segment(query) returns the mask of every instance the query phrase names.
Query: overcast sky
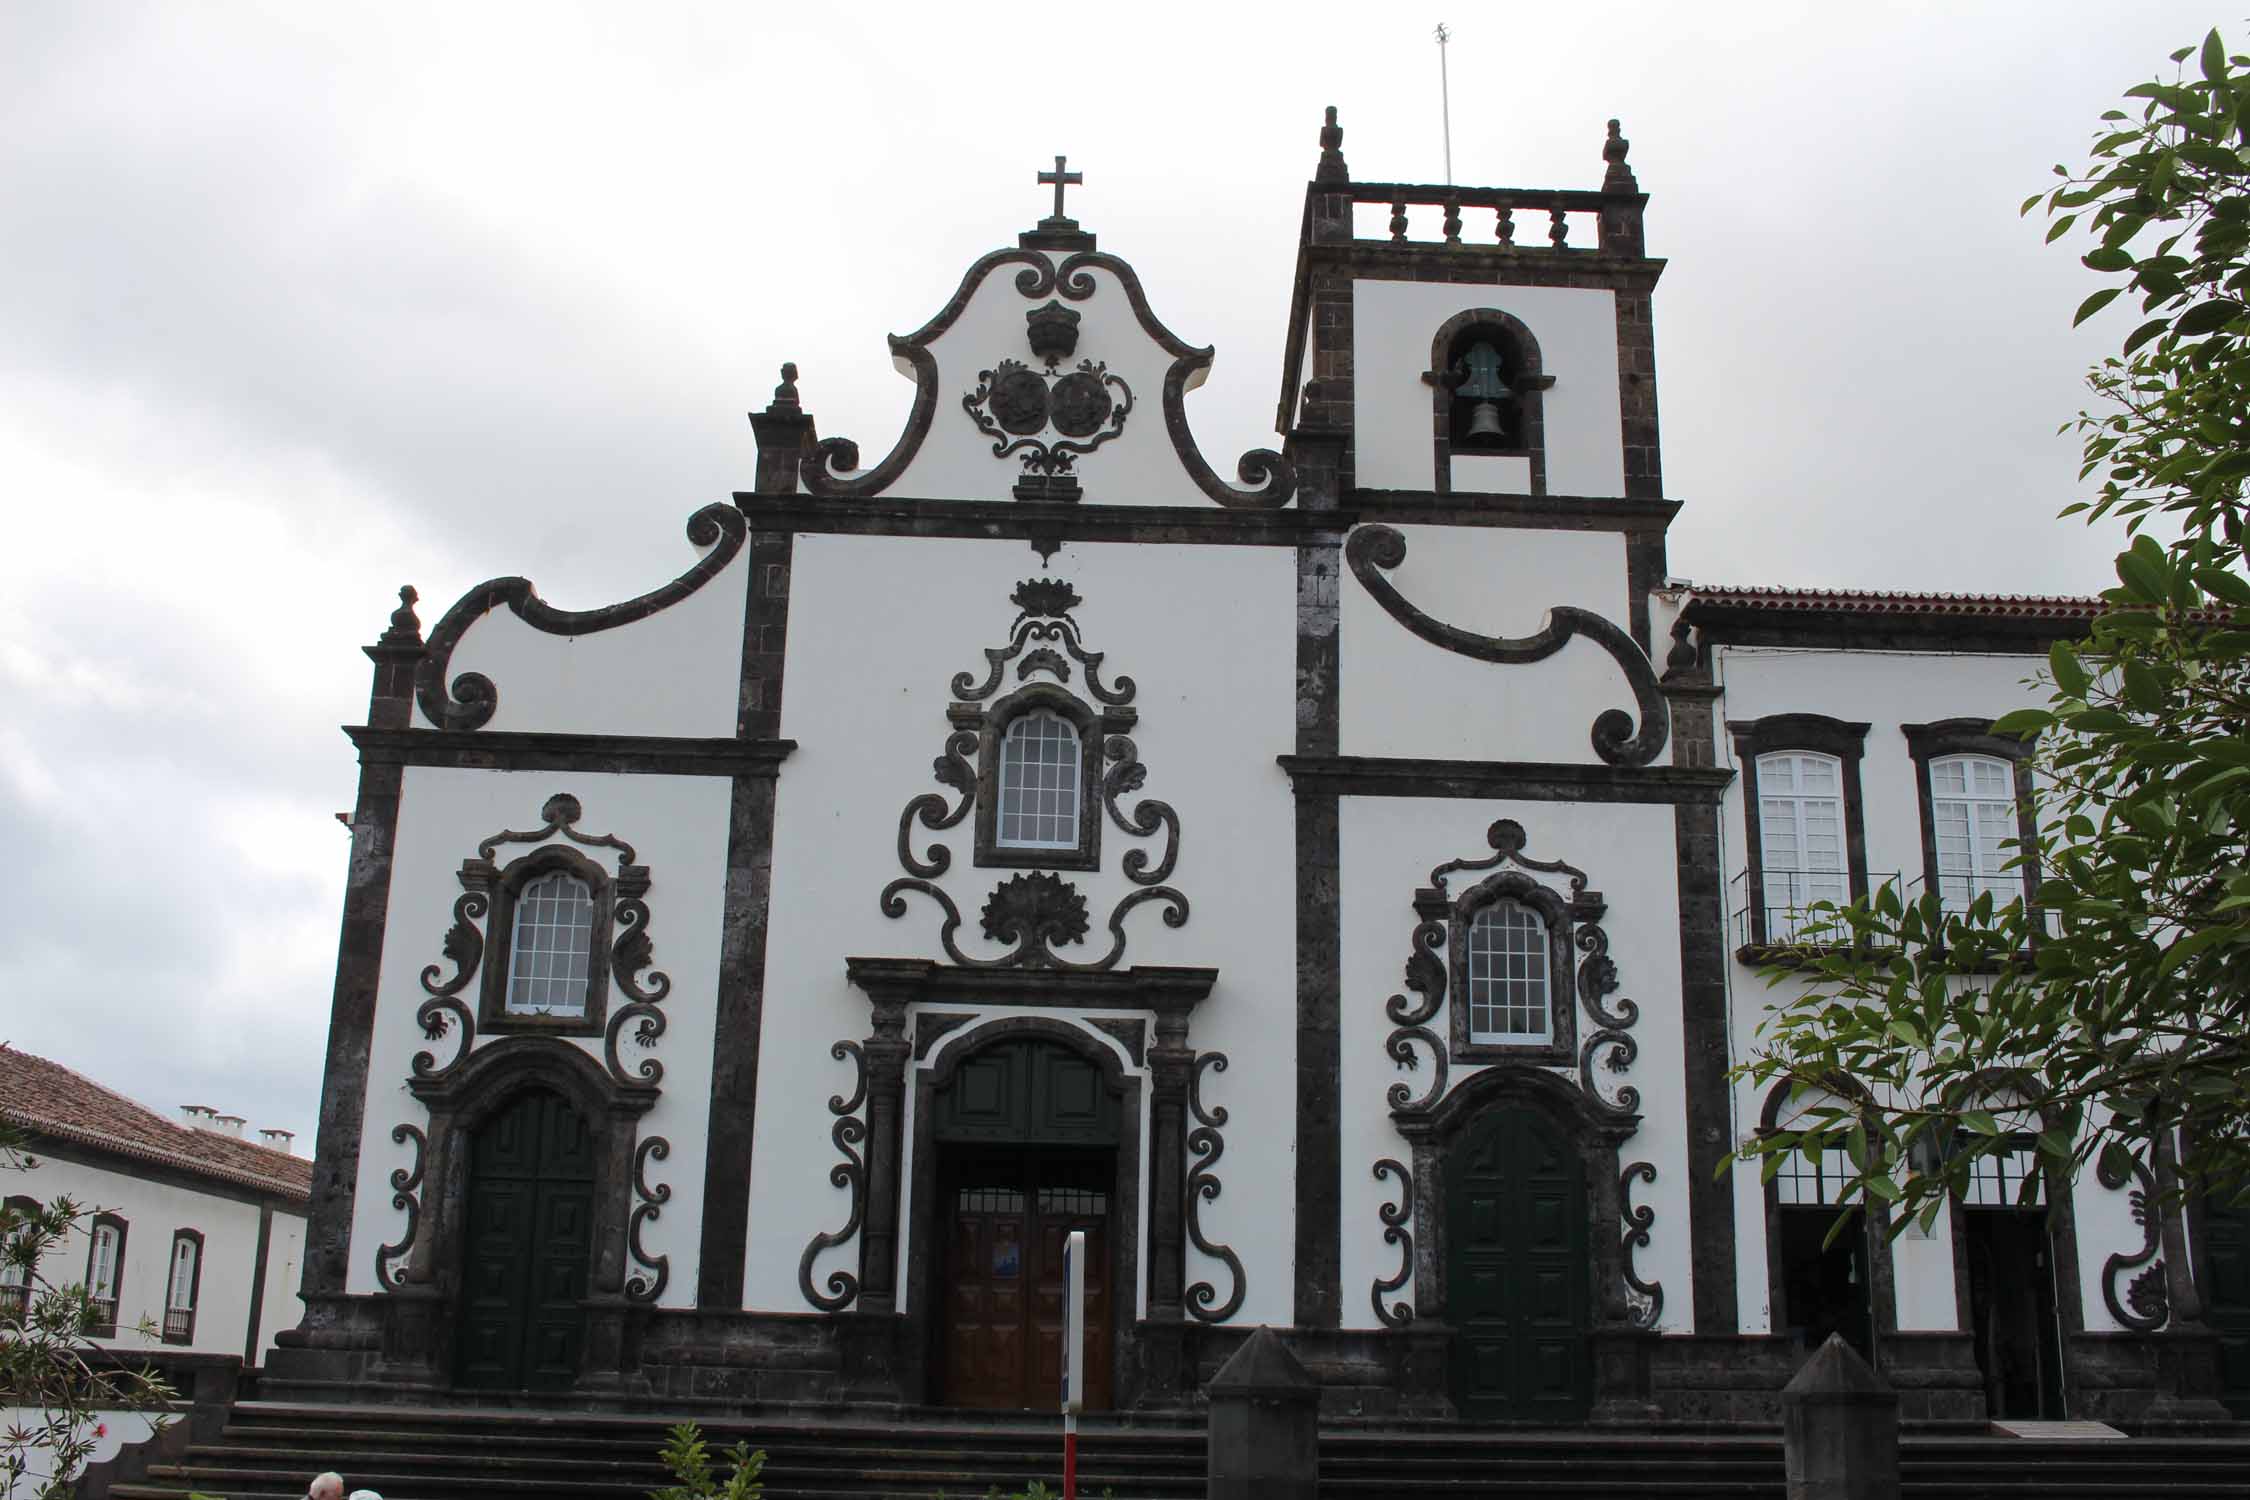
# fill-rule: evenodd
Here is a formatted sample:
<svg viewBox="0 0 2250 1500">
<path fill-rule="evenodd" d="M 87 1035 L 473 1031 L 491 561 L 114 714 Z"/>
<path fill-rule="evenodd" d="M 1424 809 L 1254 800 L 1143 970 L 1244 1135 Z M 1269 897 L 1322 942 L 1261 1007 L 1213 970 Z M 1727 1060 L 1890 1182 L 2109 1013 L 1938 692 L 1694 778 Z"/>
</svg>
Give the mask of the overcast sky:
<svg viewBox="0 0 2250 1500">
<path fill-rule="evenodd" d="M 1188 411 L 1217 467 L 1270 439 L 1295 237 L 1323 105 L 1339 105 L 1356 178 L 1434 182 L 1442 176 L 1434 22 L 1450 21 L 1454 175 L 1470 184 L 1596 187 L 1605 119 L 1622 117 L 1665 272 L 1655 314 L 1673 572 L 1707 582 L 2073 592 L 2101 586 L 2115 537 L 2051 519 L 2073 494 L 2079 374 L 2123 329 L 2066 327 L 2095 278 L 2015 209 L 2086 142 L 2099 111 L 2225 14 L 2183 3 L 1674 4 L 856 5 L 117 4 L 0 2 L 0 1035 L 161 1107 L 198 1101 L 309 1135 L 316 1110 L 356 762 L 337 726 L 364 718 L 371 641 L 406 580 L 421 588 L 425 623 L 481 577 L 524 572 L 559 606 L 589 607 L 641 592 L 684 566 L 683 518 L 751 481 L 755 449 L 745 420 L 790 358 L 822 431 L 886 452 L 910 400 L 882 342 L 925 321 L 971 261 L 1046 211 L 1033 173 L 1060 151 L 1087 174 L 1072 211 L 1139 270 L 1159 317 L 1219 358 Z"/>
</svg>

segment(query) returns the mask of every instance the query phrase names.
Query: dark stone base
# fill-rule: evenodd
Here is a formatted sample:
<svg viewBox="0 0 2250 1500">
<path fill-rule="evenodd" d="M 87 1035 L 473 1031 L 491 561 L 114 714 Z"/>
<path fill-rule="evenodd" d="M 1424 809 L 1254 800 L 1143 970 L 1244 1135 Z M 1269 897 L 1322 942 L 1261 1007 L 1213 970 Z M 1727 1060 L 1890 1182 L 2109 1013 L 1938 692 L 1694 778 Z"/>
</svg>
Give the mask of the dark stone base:
<svg viewBox="0 0 2250 1500">
<path fill-rule="evenodd" d="M 740 1313 L 607 1308 L 601 1345 L 616 1351 L 571 1392 L 543 1394 L 474 1393 L 478 1404 L 565 1409 L 710 1408 L 720 1411 L 796 1405 L 924 1406 L 936 1400 L 926 1351 L 910 1347 L 908 1320 L 897 1316 Z M 1807 1357 L 1787 1340 L 1763 1336 L 1644 1335 L 1621 1332 L 1596 1336 L 1600 1390 L 1588 1424 L 1614 1428 L 1777 1431 L 1782 1419 L 1781 1391 Z M 304 1327 L 283 1334 L 259 1381 L 262 1398 L 413 1403 L 454 1399 L 449 1379 L 406 1348 L 434 1312 L 410 1299 L 374 1296 L 323 1298 Z M 2148 1433 L 2221 1429 L 2228 1418 L 2203 1388 L 2214 1356 L 2207 1335 L 2076 1334 L 2068 1342 L 2069 1414 Z M 1413 1423 L 1451 1421 L 1448 1329 L 1411 1323 L 1396 1330 L 1276 1330 L 1317 1383 L 1323 1419 Z M 1200 1417 L 1209 1380 L 1255 1330 L 1250 1326 L 1140 1322 L 1124 1342 L 1116 1372 L 1115 1407 L 1121 1412 Z M 1981 1431 L 1987 1423 L 1983 1385 L 1967 1335 L 1913 1332 L 1884 1337 L 1874 1367 L 1898 1395 L 1901 1424 L 1911 1431 Z"/>
</svg>

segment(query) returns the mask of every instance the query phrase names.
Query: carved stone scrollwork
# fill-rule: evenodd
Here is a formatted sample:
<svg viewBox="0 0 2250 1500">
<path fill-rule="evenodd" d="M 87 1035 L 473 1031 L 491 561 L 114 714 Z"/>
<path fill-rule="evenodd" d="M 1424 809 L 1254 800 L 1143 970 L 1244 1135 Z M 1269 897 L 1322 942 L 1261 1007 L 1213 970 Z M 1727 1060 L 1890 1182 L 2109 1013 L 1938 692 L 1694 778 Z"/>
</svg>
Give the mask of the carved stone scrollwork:
<svg viewBox="0 0 2250 1500">
<path fill-rule="evenodd" d="M 801 1292 L 814 1307 L 833 1314 L 849 1305 L 859 1293 L 859 1278 L 842 1268 L 827 1275 L 825 1296 L 814 1284 L 813 1267 L 820 1253 L 849 1241 L 858 1233 L 863 1220 L 866 1162 L 858 1147 L 867 1140 L 867 1126 L 856 1116 L 867 1098 L 869 1082 L 865 1054 L 860 1044 L 842 1039 L 831 1046 L 831 1056 L 838 1060 L 850 1059 L 855 1068 L 855 1083 L 850 1096 L 833 1095 L 827 1103 L 831 1114 L 838 1117 L 832 1128 L 832 1142 L 844 1159 L 830 1170 L 831 1185 L 850 1192 L 850 1206 L 847 1221 L 839 1230 L 817 1232 L 801 1254 L 798 1276 Z"/>
<path fill-rule="evenodd" d="M 1641 1161 L 1627 1165 L 1620 1176 L 1619 1199 L 1624 1225 L 1621 1241 L 1622 1273 L 1633 1312 L 1632 1322 L 1637 1328 L 1654 1329 L 1660 1319 L 1664 1300 L 1661 1282 L 1643 1282 L 1636 1273 L 1633 1257 L 1634 1250 L 1648 1248 L 1655 1216 L 1652 1206 L 1631 1204 L 1631 1185 L 1636 1179 L 1652 1185 L 1658 1177 L 1653 1163 Z"/>
<path fill-rule="evenodd" d="M 406 1214 L 405 1230 L 399 1240 L 379 1247 L 375 1255 L 376 1280 L 381 1290 L 388 1291 L 406 1282 L 406 1266 L 392 1266 L 405 1258 L 416 1240 L 420 1221 L 420 1203 L 417 1195 L 423 1181 L 426 1151 L 426 1138 L 420 1129 L 410 1124 L 394 1125 L 391 1136 L 395 1144 L 412 1144 L 413 1154 L 409 1165 L 392 1170 L 389 1180 L 394 1191 L 393 1208 Z"/>
<path fill-rule="evenodd" d="M 416 668 L 415 689 L 421 711 L 441 729 L 478 730 L 490 721 L 497 707 L 498 689 L 483 673 L 464 673 L 447 685 L 446 676 L 452 654 L 469 627 L 493 610 L 505 606 L 528 625 L 546 634 L 573 637 L 611 629 L 644 619 L 692 595 L 728 566 L 743 546 L 749 532 L 746 518 L 733 505 L 720 503 L 702 507 L 689 518 L 685 534 L 693 545 L 711 550 L 673 581 L 629 601 L 587 611 L 558 610 L 544 602 L 530 580 L 518 576 L 493 579 L 474 587 L 448 610 L 431 633 L 426 652 Z"/>
<path fill-rule="evenodd" d="M 467 1058 L 474 1044 L 476 1027 L 473 1013 L 458 1000 L 448 995 L 426 999 L 417 1009 L 416 1020 L 423 1037 L 432 1041 L 443 1039 L 451 1031 L 458 1030 L 458 1046 L 451 1059 L 441 1069 L 432 1051 L 416 1051 L 410 1062 L 410 1071 L 416 1078 L 439 1079 L 450 1073 Z"/>
<path fill-rule="evenodd" d="M 1221 1132 L 1229 1116 L 1224 1106 L 1206 1107 L 1201 1096 L 1201 1080 L 1205 1069 L 1223 1073 L 1229 1065 L 1224 1053 L 1206 1052 L 1197 1057 L 1190 1075 L 1188 1105 L 1196 1124 L 1185 1140 L 1190 1155 L 1196 1159 L 1186 1181 L 1186 1229 L 1193 1246 L 1201 1253 L 1225 1263 L 1232 1278 L 1232 1291 L 1225 1301 L 1215 1306 L 1218 1291 L 1210 1282 L 1197 1282 L 1186 1289 L 1187 1312 L 1198 1321 L 1217 1323 L 1229 1319 L 1240 1309 L 1246 1293 L 1245 1272 L 1240 1258 L 1228 1246 L 1208 1240 L 1200 1223 L 1200 1205 L 1218 1199 L 1222 1186 L 1213 1169 L 1225 1151 Z"/>
<path fill-rule="evenodd" d="M 1371 1300 L 1375 1314 L 1386 1327 L 1402 1328 L 1414 1321 L 1415 1309 L 1408 1301 L 1386 1304 L 1384 1298 L 1402 1290 L 1413 1273 L 1414 1251 L 1411 1227 L 1414 1211 L 1414 1182 L 1410 1171 L 1397 1160 L 1383 1159 L 1374 1163 L 1373 1174 L 1378 1181 L 1394 1177 L 1400 1186 L 1398 1203 L 1379 1205 L 1378 1215 L 1383 1227 L 1383 1242 L 1400 1249 L 1400 1267 L 1392 1276 L 1376 1278 L 1371 1287 Z"/>
<path fill-rule="evenodd" d="M 948 737 L 944 752 L 932 761 L 935 778 L 961 795 L 958 804 L 949 808 L 943 795 L 925 792 L 910 800 L 902 811 L 899 823 L 897 850 L 901 865 L 912 875 L 928 878 L 942 876 L 951 866 L 951 851 L 942 844 L 931 844 L 924 859 L 917 859 L 910 845 L 910 829 L 918 819 L 923 827 L 937 832 L 957 826 L 974 807 L 977 787 L 977 770 L 968 758 L 979 750 L 979 737 L 974 731 L 959 731 Z"/>
<path fill-rule="evenodd" d="M 1138 689 L 1131 676 L 1120 677 L 1114 687 L 1102 683 L 1099 670 L 1106 654 L 1084 649 L 1078 625 L 1069 614 L 1082 600 L 1072 585 L 1060 579 L 1021 580 L 1010 598 L 1020 612 L 1011 626 L 1008 646 L 984 649 L 988 675 L 980 682 L 967 671 L 957 673 L 949 684 L 953 697 L 964 702 L 981 703 L 1000 690 L 1007 666 L 1021 657 L 1025 659 L 1018 676 L 1030 674 L 1032 658 L 1043 656 L 1042 665 L 1066 682 L 1069 673 L 1052 646 L 1059 646 L 1084 671 L 1087 690 L 1098 702 L 1115 707 L 1130 705 Z"/>
<path fill-rule="evenodd" d="M 1076 457 L 1089 454 L 1120 434 L 1135 402 L 1128 384 L 1099 361 L 1081 360 L 1072 372 L 1057 374 L 1057 360 L 1049 360 L 1044 373 L 1010 358 L 979 372 L 977 389 L 962 397 L 962 406 L 980 432 L 993 439 L 994 457 L 1017 456 L 1027 474 L 1035 473 L 1053 479 L 1071 475 Z M 1076 493 L 1074 483 L 1058 494 L 1052 484 L 1046 488 L 1053 499 Z M 1062 435 L 1051 440 L 1036 436 L 1052 426 Z"/>
<path fill-rule="evenodd" d="M 963 920 L 958 909 L 942 888 L 922 879 L 900 878 L 885 886 L 880 899 L 882 913 L 893 919 L 903 917 L 908 907 L 903 895 L 910 890 L 933 899 L 945 915 L 938 939 L 950 960 L 963 967 L 992 969 L 1018 967 L 1089 973 L 1114 968 L 1127 946 L 1123 923 L 1130 910 L 1151 900 L 1164 902 L 1163 924 L 1177 929 L 1187 923 L 1190 909 L 1186 895 L 1170 887 L 1145 888 L 1128 893 L 1113 909 L 1107 924 L 1113 943 L 1101 958 L 1081 963 L 1056 956 L 1048 944 L 1082 942 L 1087 929 L 1083 898 L 1070 883 L 1048 874 L 1011 878 L 991 894 L 984 912 L 984 931 L 996 941 L 1016 941 L 1013 952 L 996 959 L 976 959 L 962 952 L 954 938 Z"/>
<path fill-rule="evenodd" d="M 1593 722 L 1591 740 L 1595 752 L 1606 764 L 1643 767 L 1654 760 L 1669 738 L 1669 709 L 1649 660 L 1627 632 L 1596 613 L 1563 604 L 1549 608 L 1547 625 L 1525 637 L 1490 637 L 1447 625 L 1410 604 L 1384 574 L 1404 563 L 1408 548 L 1403 534 L 1389 526 L 1371 525 L 1357 529 L 1346 545 L 1346 560 L 1356 578 L 1383 610 L 1421 639 L 1457 654 L 1505 666 L 1539 662 L 1557 653 L 1574 637 L 1584 636 L 1606 651 L 1621 668 L 1635 697 L 1640 719 L 1637 729 L 1632 716 L 1621 709 L 1604 710 Z"/>
<path fill-rule="evenodd" d="M 1628 1084 L 1619 1086 L 1614 1097 L 1604 1095 L 1597 1086 L 1595 1075 L 1596 1058 L 1599 1054 L 1602 1069 L 1613 1074 L 1623 1074 L 1638 1057 L 1638 1044 L 1632 1037 L 1621 1031 L 1605 1029 L 1588 1036 L 1580 1048 L 1578 1063 L 1580 1085 L 1589 1100 L 1601 1109 L 1620 1116 L 1636 1115 L 1639 1108 L 1640 1096 L 1636 1088 Z"/>
<path fill-rule="evenodd" d="M 636 1149 L 631 1179 L 637 1201 L 629 1220 L 627 1242 L 632 1259 L 646 1270 L 646 1274 L 637 1272 L 625 1282 L 624 1294 L 629 1301 L 653 1303 L 663 1294 L 669 1279 L 669 1255 L 649 1256 L 641 1237 L 644 1225 L 661 1217 L 661 1208 L 673 1195 L 669 1183 L 650 1188 L 645 1171 L 650 1160 L 663 1161 L 671 1154 L 668 1140 L 658 1135 L 643 1140 Z"/>
<path fill-rule="evenodd" d="M 613 1078 L 624 1084 L 659 1084 L 664 1075 L 663 1064 L 651 1056 L 628 1068 L 620 1055 L 619 1044 L 627 1025 L 637 1022 L 632 1040 L 641 1049 L 651 1049 L 668 1028 L 665 1014 L 653 1003 L 636 1001 L 617 1010 L 611 1017 L 604 1036 L 604 1060 Z"/>
<path fill-rule="evenodd" d="M 1131 883 L 1146 886 L 1160 885 L 1173 871 L 1179 854 L 1180 824 L 1176 811 L 1167 803 L 1151 799 L 1137 803 L 1129 820 L 1120 809 L 1119 798 L 1142 788 L 1148 776 L 1132 738 L 1117 734 L 1106 739 L 1104 750 L 1111 767 L 1103 781 L 1104 803 L 1109 816 L 1118 828 L 1134 837 L 1151 837 L 1161 831 L 1168 834 L 1162 860 L 1150 869 L 1147 850 L 1135 848 L 1123 855 L 1122 870 Z"/>
<path fill-rule="evenodd" d="M 2160 1256 L 2161 1228 L 2154 1181 L 2147 1167 L 2137 1160 L 2128 1160 L 2124 1170 L 2117 1170 L 2106 1152 L 2097 1161 L 2096 1176 L 2101 1186 L 2114 1192 L 2131 1185 L 2129 1201 L 2132 1220 L 2143 1232 L 2143 1243 L 2137 1251 L 2111 1254 L 2104 1262 L 2100 1286 L 2105 1306 L 2120 1326 L 2136 1332 L 2154 1332 L 2168 1323 L 2170 1312 L 2164 1263 Z M 2137 1271 L 2120 1296 L 2118 1279 Z"/>
<path fill-rule="evenodd" d="M 1404 1080 L 1390 1085 L 1386 1092 L 1386 1101 L 1391 1110 L 1424 1111 L 1434 1108 L 1446 1092 L 1449 1068 L 1447 1046 L 1437 1034 L 1424 1026 L 1397 1029 L 1386 1039 L 1385 1050 L 1397 1068 L 1415 1072 L 1419 1067 L 1419 1057 L 1415 1050 L 1416 1043 L 1430 1050 L 1433 1073 L 1428 1090 L 1417 1100 L 1412 1089 Z"/>
<path fill-rule="evenodd" d="M 441 949 L 444 958 L 455 965 L 456 971 L 452 978 L 439 982 L 442 966 L 434 963 L 421 970 L 420 981 L 428 995 L 440 997 L 456 995 L 475 977 L 485 946 L 478 924 L 489 911 L 489 896 L 484 890 L 471 890 L 458 897 L 453 908 L 454 921 L 444 937 Z"/>
</svg>

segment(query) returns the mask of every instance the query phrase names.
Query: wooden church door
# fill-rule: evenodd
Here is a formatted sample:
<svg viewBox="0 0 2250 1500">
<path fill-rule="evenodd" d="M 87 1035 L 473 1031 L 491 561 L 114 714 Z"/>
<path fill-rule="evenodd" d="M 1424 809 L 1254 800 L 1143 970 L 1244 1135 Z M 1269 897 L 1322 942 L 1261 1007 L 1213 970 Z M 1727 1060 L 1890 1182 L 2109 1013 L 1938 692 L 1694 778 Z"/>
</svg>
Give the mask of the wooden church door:
<svg viewBox="0 0 2250 1500">
<path fill-rule="evenodd" d="M 1115 1157 L 1105 1151 L 979 1151 L 954 1163 L 949 1189 L 942 1397 L 947 1404 L 978 1408 L 1055 1410 L 1060 1401 L 1064 1306 L 1065 1241 L 1072 1230 L 1085 1229 L 1088 1258 L 1086 1324 L 1087 1406 L 1100 1410 L 1110 1405 L 1111 1337 L 1109 1214 Z"/>
<path fill-rule="evenodd" d="M 1454 1331 L 1451 1362 L 1453 1395 L 1459 1413 L 1465 1418 L 1560 1423 L 1582 1420 L 1590 1406 L 1590 1259 L 1584 1170 L 1565 1132 L 1540 1112 L 1517 1105 L 1490 1109 L 1457 1138 L 1448 1154 L 1446 1173 L 1447 1305 Z"/>
<path fill-rule="evenodd" d="M 544 1089 L 528 1092 L 476 1132 L 470 1154 L 462 1307 L 459 1325 L 458 1385 L 477 1388 L 553 1390 L 570 1387 L 579 1372 L 584 1335 L 583 1300 L 586 1294 L 592 1237 L 593 1147 L 587 1123 L 562 1097 Z"/>
</svg>

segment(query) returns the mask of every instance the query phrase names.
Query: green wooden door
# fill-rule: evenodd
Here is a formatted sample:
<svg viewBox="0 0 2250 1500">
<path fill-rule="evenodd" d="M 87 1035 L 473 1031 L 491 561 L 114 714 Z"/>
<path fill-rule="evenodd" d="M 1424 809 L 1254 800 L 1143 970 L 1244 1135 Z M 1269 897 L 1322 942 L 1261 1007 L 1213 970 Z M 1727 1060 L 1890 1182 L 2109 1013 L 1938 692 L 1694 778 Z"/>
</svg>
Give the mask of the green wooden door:
<svg viewBox="0 0 2250 1500">
<path fill-rule="evenodd" d="M 2210 1203 L 2204 1215 L 2205 1259 L 2210 1284 L 2204 1289 L 2209 1323 L 2218 1337 L 2220 1349 L 2221 1396 L 2235 1417 L 2250 1418 L 2250 1205 Z"/>
<path fill-rule="evenodd" d="M 592 1235 L 592 1143 L 585 1120 L 558 1095 L 542 1090 L 529 1092 L 485 1125 L 471 1144 L 462 1312 L 459 1328 L 458 1384 L 476 1389 L 567 1389 L 578 1375 L 584 1336 L 584 1308 Z"/>
<path fill-rule="evenodd" d="M 1583 1419 L 1590 1403 L 1591 1275 L 1583 1168 L 1566 1134 L 1544 1115 L 1524 1106 L 1500 1106 L 1479 1117 L 1451 1146 L 1446 1165 L 1447 1303 L 1454 1331 L 1451 1363 L 1454 1400 L 1463 1418 L 1565 1424 Z"/>
</svg>

